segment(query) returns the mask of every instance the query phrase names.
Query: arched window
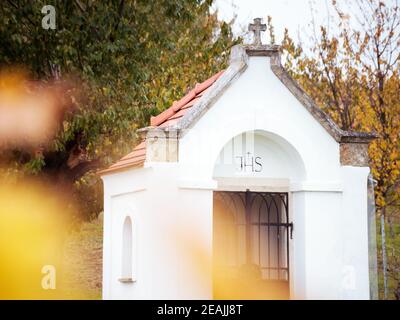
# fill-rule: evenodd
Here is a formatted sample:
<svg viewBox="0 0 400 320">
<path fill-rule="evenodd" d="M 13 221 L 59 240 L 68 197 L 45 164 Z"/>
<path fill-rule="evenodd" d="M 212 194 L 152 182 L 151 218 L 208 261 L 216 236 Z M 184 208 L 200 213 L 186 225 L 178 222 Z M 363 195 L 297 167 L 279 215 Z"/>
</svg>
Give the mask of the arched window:
<svg viewBox="0 0 400 320">
<path fill-rule="evenodd" d="M 124 221 L 123 227 L 122 250 L 122 270 L 120 282 L 133 282 L 133 249 L 132 245 L 133 241 L 133 234 L 132 236 L 133 231 L 131 217 L 127 216 Z"/>
</svg>

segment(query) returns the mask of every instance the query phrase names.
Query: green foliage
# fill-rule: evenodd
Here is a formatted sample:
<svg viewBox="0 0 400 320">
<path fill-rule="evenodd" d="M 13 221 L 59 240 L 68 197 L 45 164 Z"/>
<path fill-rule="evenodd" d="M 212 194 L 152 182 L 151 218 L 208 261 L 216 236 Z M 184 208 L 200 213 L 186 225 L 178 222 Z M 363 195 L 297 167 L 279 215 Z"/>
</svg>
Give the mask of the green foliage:
<svg viewBox="0 0 400 320">
<path fill-rule="evenodd" d="M 158 113 L 171 105 L 173 101 L 179 98 L 197 81 L 201 81 L 225 67 L 227 53 L 235 42 L 229 25 L 218 21 L 216 15 L 209 12 L 211 1 L 188 0 L 159 0 L 155 1 L 135 0 L 115 0 L 101 1 L 81 0 L 67 1 L 59 0 L 52 3 L 56 9 L 56 30 L 44 30 L 41 25 L 41 9 L 48 1 L 4 1 L 0 9 L 0 66 L 23 66 L 29 70 L 34 80 L 49 81 L 57 77 L 60 70 L 61 78 L 75 84 L 69 91 L 71 108 L 60 125 L 56 138 L 43 152 L 31 152 L 27 150 L 12 150 L 5 155 L 9 166 L 19 165 L 24 171 L 38 174 L 49 175 L 54 183 L 65 183 L 82 185 L 80 179 L 91 169 L 106 165 L 131 149 L 136 143 L 136 129 L 148 124 L 149 117 Z M 78 159 L 71 168 L 72 159 Z"/>
</svg>

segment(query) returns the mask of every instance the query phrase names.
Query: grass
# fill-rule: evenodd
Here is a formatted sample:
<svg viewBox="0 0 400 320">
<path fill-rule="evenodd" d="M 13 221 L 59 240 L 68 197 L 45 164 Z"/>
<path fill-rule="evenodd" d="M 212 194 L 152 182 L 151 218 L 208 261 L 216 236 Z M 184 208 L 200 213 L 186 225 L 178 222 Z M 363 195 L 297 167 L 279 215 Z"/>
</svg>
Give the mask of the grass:
<svg viewBox="0 0 400 320">
<path fill-rule="evenodd" d="M 400 223 L 393 223 L 393 232 L 394 236 L 392 239 L 388 223 L 385 224 L 385 229 L 387 252 L 387 259 L 389 267 L 394 265 L 399 262 L 400 246 Z M 379 291 L 379 295 L 380 299 L 383 299 L 383 283 L 382 260 L 381 233 L 380 228 L 380 221 L 381 220 L 377 219 L 377 241 L 378 261 Z M 398 282 L 392 276 L 391 272 L 388 272 L 388 299 L 392 300 L 395 299 L 394 293 L 398 286 Z M 397 275 L 398 278 L 400 275 Z"/>
<path fill-rule="evenodd" d="M 64 294 L 66 299 L 101 299 L 102 277 L 102 243 L 103 229 L 102 214 L 100 217 L 90 222 L 82 223 L 78 230 L 73 231 L 65 242 L 63 265 L 62 285 Z"/>
</svg>

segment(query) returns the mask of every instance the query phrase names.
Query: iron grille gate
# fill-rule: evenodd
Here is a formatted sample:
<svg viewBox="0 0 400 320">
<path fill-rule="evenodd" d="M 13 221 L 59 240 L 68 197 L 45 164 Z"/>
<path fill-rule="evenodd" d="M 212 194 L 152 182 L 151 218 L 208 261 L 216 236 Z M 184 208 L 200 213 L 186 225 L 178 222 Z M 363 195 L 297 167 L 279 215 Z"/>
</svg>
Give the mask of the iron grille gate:
<svg viewBox="0 0 400 320">
<path fill-rule="evenodd" d="M 238 268 L 242 265 L 255 265 L 259 268 L 262 280 L 278 280 L 289 281 L 289 240 L 292 236 L 293 224 L 289 222 L 289 202 L 287 193 L 247 192 L 234 192 L 223 191 L 214 193 L 214 220 L 215 226 L 214 237 L 220 240 L 226 247 L 215 254 L 221 255 L 224 263 L 232 268 Z"/>
</svg>

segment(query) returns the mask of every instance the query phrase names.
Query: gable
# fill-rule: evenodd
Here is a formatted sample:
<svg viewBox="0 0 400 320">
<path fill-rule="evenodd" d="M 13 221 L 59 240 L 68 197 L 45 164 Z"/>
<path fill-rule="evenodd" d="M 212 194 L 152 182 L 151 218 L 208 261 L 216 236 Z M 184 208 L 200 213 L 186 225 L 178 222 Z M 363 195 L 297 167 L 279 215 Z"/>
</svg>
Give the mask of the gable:
<svg viewBox="0 0 400 320">
<path fill-rule="evenodd" d="M 164 131 L 169 138 L 169 132 L 174 131 L 178 140 L 182 138 L 213 106 L 228 89 L 239 79 L 249 66 L 249 57 L 268 57 L 270 64 L 269 68 L 277 79 L 286 87 L 287 95 L 292 95 L 291 99 L 295 99 L 312 118 L 314 122 L 320 126 L 339 144 L 346 144 L 346 152 L 350 151 L 350 163 L 353 159 L 352 154 L 353 147 L 349 149 L 349 144 L 356 144 L 359 151 L 359 144 L 363 144 L 362 151 L 363 156 L 359 160 L 361 165 L 367 165 L 368 161 L 366 150 L 369 142 L 377 136 L 366 133 L 350 132 L 341 130 L 328 115 L 321 110 L 290 76 L 281 65 L 280 60 L 279 47 L 260 45 L 255 47 L 237 45 L 232 48 L 229 67 L 225 70 L 218 73 L 204 82 L 199 84 L 180 100 L 176 102 L 169 108 L 157 116 L 151 118 L 151 126 L 138 130 L 145 136 L 152 136 L 153 131 Z M 101 174 L 138 166 L 143 166 L 144 161 L 154 161 L 148 158 L 146 148 L 142 141 L 132 152 L 107 169 L 102 171 Z M 253 79 L 254 85 L 257 85 L 257 81 Z M 239 94 L 238 99 L 242 99 Z"/>
<path fill-rule="evenodd" d="M 263 168 L 260 172 L 245 172 L 244 176 L 249 177 L 275 179 L 298 179 L 307 175 L 309 179 L 317 179 L 322 177 L 321 168 L 329 168 L 326 179 L 333 180 L 338 176 L 338 170 L 340 166 L 339 151 L 339 144 L 329 133 L 290 92 L 275 75 L 270 68 L 270 57 L 249 57 L 246 68 L 237 79 L 228 86 L 213 104 L 185 133 L 181 133 L 179 144 L 179 161 L 183 171 L 183 177 L 192 177 L 191 180 L 199 180 L 203 177 L 210 177 L 212 172 L 216 173 L 215 167 L 218 156 L 227 151 L 226 146 L 233 142 L 234 138 L 246 133 L 253 140 L 242 151 L 238 150 L 231 154 L 230 163 L 234 163 L 235 157 L 244 156 L 250 151 L 253 156 L 261 157 Z M 224 161 L 220 169 L 230 175 L 239 178 L 243 172 L 234 168 Z M 278 138 L 284 141 L 284 150 L 278 143 Z M 295 161 L 291 161 L 295 152 L 299 155 Z M 256 132 L 260 132 L 264 138 L 259 140 Z M 287 150 L 294 150 L 290 155 Z M 301 170 L 304 162 L 305 169 Z M 269 133 L 268 140 L 265 136 Z M 249 150 L 254 146 L 254 151 Z"/>
<path fill-rule="evenodd" d="M 232 48 L 231 55 L 230 64 L 228 68 L 220 78 L 196 105 L 192 108 L 191 112 L 185 115 L 177 126 L 177 129 L 182 130 L 191 128 L 205 113 L 230 85 L 236 81 L 247 68 L 249 63 L 249 57 L 268 57 L 270 61 L 270 68 L 273 73 L 288 90 L 303 106 L 324 129 L 338 142 L 352 142 L 367 143 L 377 136 L 369 133 L 353 132 L 341 130 L 333 120 L 323 111 L 322 111 L 308 95 L 288 73 L 281 64 L 280 57 L 280 46 L 274 46 L 265 45 L 255 46 L 244 46 L 238 45 Z"/>
<path fill-rule="evenodd" d="M 184 129 L 180 132 L 180 140 L 185 139 L 186 135 L 193 135 L 202 134 L 200 130 L 209 131 L 214 131 L 214 135 L 224 135 L 223 131 L 227 131 L 229 126 L 233 126 L 240 130 L 259 130 L 270 128 L 275 132 L 285 132 L 294 136 L 303 136 L 311 141 L 319 138 L 329 143 L 336 145 L 337 141 L 331 133 L 309 112 L 277 77 L 270 69 L 270 57 L 249 57 L 246 68 L 239 77 L 229 84 L 210 107 L 198 119 L 193 119 L 188 128 Z M 226 136 L 231 136 L 231 133 Z"/>
</svg>

